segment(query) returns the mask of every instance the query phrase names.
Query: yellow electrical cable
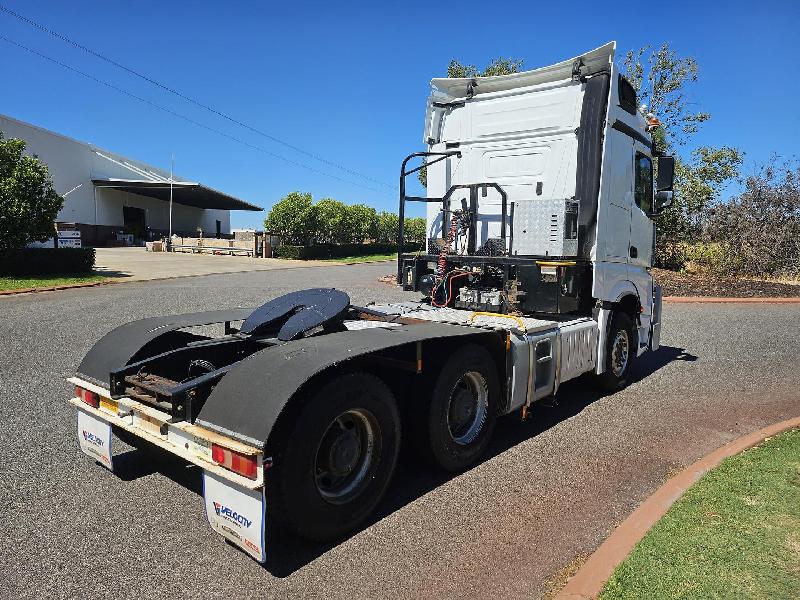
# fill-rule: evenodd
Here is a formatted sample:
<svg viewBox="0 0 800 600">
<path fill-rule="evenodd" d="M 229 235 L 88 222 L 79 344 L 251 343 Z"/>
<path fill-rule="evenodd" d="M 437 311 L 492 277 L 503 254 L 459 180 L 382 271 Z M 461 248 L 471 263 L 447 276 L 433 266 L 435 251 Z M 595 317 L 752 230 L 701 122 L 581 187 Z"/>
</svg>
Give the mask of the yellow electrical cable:
<svg viewBox="0 0 800 600">
<path fill-rule="evenodd" d="M 575 261 L 562 261 L 558 262 L 554 261 L 536 261 L 536 264 L 540 266 L 552 266 L 556 267 L 561 266 L 574 266 L 578 263 Z"/>
</svg>

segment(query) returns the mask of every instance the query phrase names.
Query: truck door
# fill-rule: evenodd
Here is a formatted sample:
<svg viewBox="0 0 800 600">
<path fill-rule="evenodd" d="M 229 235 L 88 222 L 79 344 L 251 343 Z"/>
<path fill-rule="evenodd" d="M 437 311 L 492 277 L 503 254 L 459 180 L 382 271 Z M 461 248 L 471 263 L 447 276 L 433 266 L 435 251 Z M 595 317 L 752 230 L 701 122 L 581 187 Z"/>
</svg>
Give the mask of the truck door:
<svg viewBox="0 0 800 600">
<path fill-rule="evenodd" d="M 645 268 L 652 266 L 653 238 L 653 223 L 650 216 L 652 210 L 653 194 L 653 161 L 641 144 L 636 142 L 634 146 L 634 186 L 633 201 L 631 209 L 629 264 Z"/>
<path fill-rule="evenodd" d="M 633 167 L 634 171 L 634 185 L 633 202 L 631 206 L 629 278 L 637 288 L 642 306 L 641 323 L 639 334 L 640 343 L 646 343 L 649 332 L 649 323 L 652 312 L 652 277 L 647 269 L 652 266 L 653 254 L 653 239 L 654 227 L 651 217 L 653 197 L 653 163 L 646 148 L 637 141 L 634 145 Z"/>
<path fill-rule="evenodd" d="M 602 201 L 598 218 L 598 259 L 614 263 L 628 263 L 631 226 L 631 207 L 633 203 L 633 140 L 628 136 L 614 129 L 610 129 L 607 134 L 606 153 L 604 158 Z"/>
</svg>

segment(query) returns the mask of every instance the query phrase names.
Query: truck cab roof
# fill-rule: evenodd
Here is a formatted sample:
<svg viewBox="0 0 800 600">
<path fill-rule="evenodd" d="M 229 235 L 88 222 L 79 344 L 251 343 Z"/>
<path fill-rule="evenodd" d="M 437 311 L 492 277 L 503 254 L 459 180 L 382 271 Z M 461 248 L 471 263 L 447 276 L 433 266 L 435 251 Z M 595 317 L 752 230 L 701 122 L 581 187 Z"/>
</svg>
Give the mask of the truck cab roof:
<svg viewBox="0 0 800 600">
<path fill-rule="evenodd" d="M 470 97 L 477 95 L 509 90 L 568 79 L 572 77 L 574 67 L 579 60 L 580 76 L 586 76 L 609 69 L 613 61 L 616 47 L 616 41 L 610 41 L 604 45 L 575 57 L 554 64 L 523 72 L 497 76 L 466 78 L 435 78 L 430 81 L 435 94 L 449 96 L 452 100 Z M 469 92 L 471 83 L 473 92 Z"/>
</svg>

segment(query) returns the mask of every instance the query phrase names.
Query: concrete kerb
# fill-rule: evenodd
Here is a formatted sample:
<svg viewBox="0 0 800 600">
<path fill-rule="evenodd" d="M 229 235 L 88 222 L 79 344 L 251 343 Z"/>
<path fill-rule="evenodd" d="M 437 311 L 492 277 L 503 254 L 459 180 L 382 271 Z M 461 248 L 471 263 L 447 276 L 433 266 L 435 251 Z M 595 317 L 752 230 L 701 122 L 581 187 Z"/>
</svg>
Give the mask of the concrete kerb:
<svg viewBox="0 0 800 600">
<path fill-rule="evenodd" d="M 720 464 L 724 459 L 737 454 L 760 443 L 767 438 L 787 430 L 800 427 L 800 417 L 795 417 L 740 437 L 717 449 L 694 463 L 670 479 L 645 501 L 621 523 L 589 558 L 561 591 L 555 596 L 555 600 L 585 600 L 597 597 L 617 566 L 628 556 L 635 546 L 651 528 L 688 489 L 706 473 Z"/>
<path fill-rule="evenodd" d="M 77 288 L 95 287 L 120 282 L 117 280 L 105 280 L 99 281 L 51 286 L 31 288 L 23 288 L 7 290 L 0 290 L 0 296 L 5 296 L 21 294 L 26 294 L 44 292 L 49 292 Z"/>
</svg>

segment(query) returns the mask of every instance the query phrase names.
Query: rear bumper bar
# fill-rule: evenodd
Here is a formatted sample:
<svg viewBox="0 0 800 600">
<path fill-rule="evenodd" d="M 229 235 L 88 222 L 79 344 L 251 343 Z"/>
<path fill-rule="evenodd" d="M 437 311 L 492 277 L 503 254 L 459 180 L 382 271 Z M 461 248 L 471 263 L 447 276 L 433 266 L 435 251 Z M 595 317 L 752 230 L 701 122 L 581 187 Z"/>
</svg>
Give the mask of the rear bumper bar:
<svg viewBox="0 0 800 600">
<path fill-rule="evenodd" d="M 126 397 L 114 400 L 118 408 L 115 413 L 110 403 L 103 403 L 100 408 L 95 408 L 74 397 L 68 401 L 76 407 L 115 427 L 126 431 L 221 478 L 232 482 L 246 489 L 255 490 L 263 488 L 264 482 L 264 459 L 262 450 L 185 421 L 173 421 L 170 414 Z M 211 444 L 216 444 L 239 453 L 257 457 L 257 476 L 255 480 L 244 477 L 219 465 L 212 460 L 211 451 Z M 109 390 L 77 377 L 67 379 L 70 383 L 98 394 L 102 398 L 110 401 L 111 397 Z"/>
</svg>

